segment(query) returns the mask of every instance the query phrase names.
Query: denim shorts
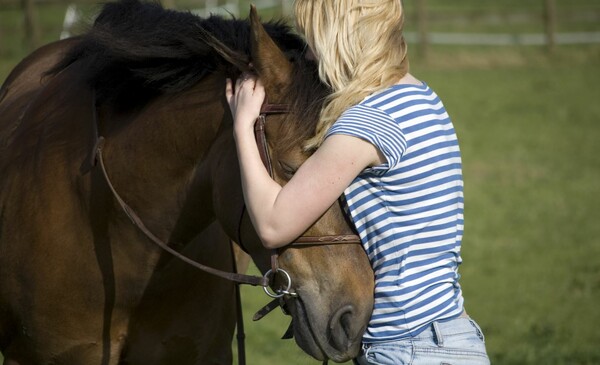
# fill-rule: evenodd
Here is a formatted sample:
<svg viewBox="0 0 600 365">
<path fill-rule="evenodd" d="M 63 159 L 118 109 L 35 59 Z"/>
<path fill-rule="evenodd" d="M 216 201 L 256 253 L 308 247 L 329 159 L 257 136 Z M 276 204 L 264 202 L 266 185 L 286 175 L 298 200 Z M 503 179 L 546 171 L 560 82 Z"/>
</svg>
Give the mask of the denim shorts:
<svg viewBox="0 0 600 365">
<path fill-rule="evenodd" d="M 360 365 L 489 365 L 490 362 L 486 352 L 484 335 L 479 326 L 473 319 L 465 315 L 454 319 L 438 322 L 434 322 L 423 331 L 415 337 L 382 343 L 364 344 L 361 354 L 354 362 Z"/>
</svg>

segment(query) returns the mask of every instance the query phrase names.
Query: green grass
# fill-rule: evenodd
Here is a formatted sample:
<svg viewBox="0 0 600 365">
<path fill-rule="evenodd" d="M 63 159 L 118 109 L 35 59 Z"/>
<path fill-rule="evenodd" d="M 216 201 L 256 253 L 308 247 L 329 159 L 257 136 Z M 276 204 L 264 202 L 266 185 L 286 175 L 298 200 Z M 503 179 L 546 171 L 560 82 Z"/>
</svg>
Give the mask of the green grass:
<svg viewBox="0 0 600 365">
<path fill-rule="evenodd" d="M 466 223 L 463 250 L 464 263 L 461 270 L 467 310 L 484 328 L 492 364 L 600 364 L 600 359 L 600 308 L 600 212 L 600 68 L 600 46 L 559 47 L 552 56 L 540 48 L 496 47 L 431 47 L 427 63 L 415 57 L 419 47 L 411 45 L 411 66 L 415 75 L 423 79 L 442 97 L 456 127 L 463 155 L 466 208 Z M 290 320 L 277 311 L 259 322 L 251 323 L 250 316 L 268 300 L 259 288 L 243 288 L 247 336 L 248 364 L 318 364 L 301 352 L 292 341 L 279 340 Z M 0 80 L 4 79 L 8 72 L 25 53 L 16 37 L 7 37 L 7 12 L 0 9 Z M 580 0 L 572 2 L 574 7 L 595 7 L 598 2 Z M 476 7 L 481 0 L 456 1 L 457 6 Z M 45 29 L 49 34 L 61 29 L 49 19 Z M 431 0 L 431 5 L 442 10 L 447 1 Z M 507 0 L 504 9 L 523 2 Z M 557 5 L 565 7 L 568 2 L 560 0 Z M 498 6 L 505 2 L 492 2 Z"/>
<path fill-rule="evenodd" d="M 594 324 L 600 323 L 600 238 L 599 214 L 600 198 L 600 105 L 598 52 L 595 56 L 584 62 L 551 62 L 504 68 L 441 71 L 424 69 L 421 74 L 441 95 L 455 123 L 463 151 L 466 201 L 466 226 L 463 246 L 465 263 L 462 269 L 467 308 L 481 324 L 488 336 L 488 348 L 494 364 L 585 364 L 600 363 L 600 333 Z"/>
</svg>

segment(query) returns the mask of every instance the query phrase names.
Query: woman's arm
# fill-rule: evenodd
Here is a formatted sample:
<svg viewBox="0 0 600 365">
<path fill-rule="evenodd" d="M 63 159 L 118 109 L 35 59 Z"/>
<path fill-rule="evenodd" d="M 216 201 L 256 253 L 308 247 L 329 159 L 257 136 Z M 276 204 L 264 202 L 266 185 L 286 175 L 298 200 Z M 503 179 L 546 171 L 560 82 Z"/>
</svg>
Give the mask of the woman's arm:
<svg viewBox="0 0 600 365">
<path fill-rule="evenodd" d="M 339 197 L 356 176 L 366 167 L 380 163 L 381 159 L 375 146 L 359 138 L 341 135 L 335 135 L 328 137 L 316 152 L 304 162 L 289 182 L 283 188 L 270 178 L 261 161 L 254 135 L 253 127 L 264 99 L 264 89 L 260 81 L 253 76 L 245 75 L 237 81 L 234 93 L 231 81 L 227 80 L 226 95 L 234 117 L 234 133 L 238 152 L 244 196 L 247 208 L 253 224 L 266 248 L 274 248 L 286 245 L 306 231 Z"/>
</svg>

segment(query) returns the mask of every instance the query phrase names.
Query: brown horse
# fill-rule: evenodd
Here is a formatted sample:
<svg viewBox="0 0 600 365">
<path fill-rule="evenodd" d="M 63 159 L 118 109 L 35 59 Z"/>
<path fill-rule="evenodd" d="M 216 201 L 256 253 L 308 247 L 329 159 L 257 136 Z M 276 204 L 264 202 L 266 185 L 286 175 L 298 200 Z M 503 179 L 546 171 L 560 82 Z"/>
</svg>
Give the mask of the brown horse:
<svg viewBox="0 0 600 365">
<path fill-rule="evenodd" d="M 179 267 L 134 226 L 115 200 L 101 171 L 91 163 L 98 134 L 105 138 L 103 157 L 114 188 L 157 237 L 196 259 L 222 269 L 232 269 L 227 236 L 241 242 L 261 271 L 269 270 L 270 253 L 262 247 L 244 211 L 230 114 L 224 96 L 225 77 L 235 78 L 241 72 L 205 41 L 207 33 L 219 40 L 230 55 L 238 55 L 237 66 L 252 62 L 265 84 L 270 103 L 290 103 L 292 113 L 268 117 L 266 131 L 276 181 L 284 184 L 307 156 L 300 143 L 312 133 L 326 89 L 318 80 L 315 64 L 304 59 L 305 44 L 280 23 L 261 24 L 254 12 L 250 22 L 217 18 L 199 19 L 190 14 L 166 11 L 156 5 L 129 0 L 106 5 L 90 31 L 82 37 L 45 46 L 20 62 L 0 90 L 0 348 L 7 364 L 231 364 L 230 343 L 234 325 L 233 284 Z M 368 259 L 359 244 L 289 247 L 279 252 L 279 266 L 289 272 L 296 297 L 285 297 L 294 322 L 294 335 L 298 344 L 314 358 L 344 361 L 356 355 L 372 306 L 373 279 Z M 305 233 L 311 236 L 348 234 L 352 232 L 337 203 Z M 195 308 L 202 315 L 189 317 Z"/>
<path fill-rule="evenodd" d="M 174 257 L 165 257 L 165 262 L 155 272 L 130 320 L 126 344 L 121 363 L 128 364 L 232 364 L 231 344 L 236 316 L 232 283 L 215 277 L 186 264 Z M 220 227 L 219 222 L 214 222 L 181 251 L 201 263 L 224 270 L 231 270 L 231 251 L 229 238 Z M 238 260 L 237 266 L 241 273 L 245 271 L 249 262 L 246 254 L 237 249 Z"/>
</svg>

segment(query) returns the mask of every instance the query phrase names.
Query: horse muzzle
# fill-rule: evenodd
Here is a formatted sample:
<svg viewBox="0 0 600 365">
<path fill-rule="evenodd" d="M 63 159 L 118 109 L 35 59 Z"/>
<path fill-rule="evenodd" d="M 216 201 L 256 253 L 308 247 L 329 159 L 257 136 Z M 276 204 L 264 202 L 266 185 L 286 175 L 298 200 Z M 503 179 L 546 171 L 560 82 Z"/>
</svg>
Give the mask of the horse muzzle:
<svg viewBox="0 0 600 365">
<path fill-rule="evenodd" d="M 333 306 L 334 310 L 327 310 L 327 306 L 321 306 L 326 303 L 305 298 L 299 290 L 299 296 L 288 300 L 288 307 L 294 323 L 294 336 L 297 343 L 304 351 L 318 360 L 330 359 L 336 362 L 345 362 L 357 356 L 360 349 L 361 341 L 367 321 L 359 315 L 355 306 L 351 304 Z"/>
</svg>

